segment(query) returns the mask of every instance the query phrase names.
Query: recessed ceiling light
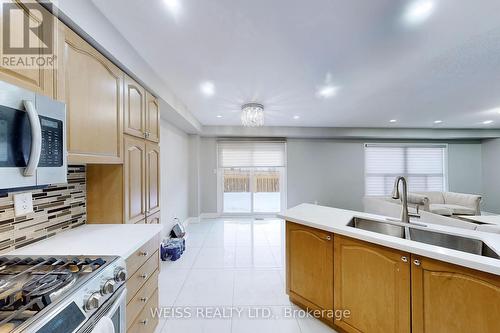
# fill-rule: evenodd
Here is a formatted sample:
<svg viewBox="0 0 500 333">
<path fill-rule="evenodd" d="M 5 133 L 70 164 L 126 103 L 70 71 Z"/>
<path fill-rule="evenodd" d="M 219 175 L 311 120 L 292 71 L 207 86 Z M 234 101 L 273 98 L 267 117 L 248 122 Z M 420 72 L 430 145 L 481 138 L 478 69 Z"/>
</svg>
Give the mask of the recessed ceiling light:
<svg viewBox="0 0 500 333">
<path fill-rule="evenodd" d="M 163 0 L 168 9 L 174 16 L 178 16 L 180 13 L 181 9 L 181 5 L 179 0 Z"/>
<path fill-rule="evenodd" d="M 298 120 L 296 119 L 300 119 L 300 116 L 296 115 L 292 117 L 294 118 L 292 119 Z"/>
<path fill-rule="evenodd" d="M 435 119 L 434 124 L 440 124 L 444 122 L 441 120 L 436 120 Z"/>
<path fill-rule="evenodd" d="M 222 115 L 218 115 L 215 117 L 219 118 L 222 118 Z"/>
<path fill-rule="evenodd" d="M 484 123 L 482 124 L 488 125 L 493 123 L 493 120 L 487 120 L 482 122 Z"/>
<path fill-rule="evenodd" d="M 319 88 L 316 93 L 317 97 L 324 98 L 330 98 L 335 96 L 336 95 L 337 95 L 339 88 L 338 86 L 330 85 L 326 85 L 319 87 Z"/>
<path fill-rule="evenodd" d="M 396 119 L 392 119 L 391 118 L 390 123 L 395 123 L 398 121 Z"/>
<path fill-rule="evenodd" d="M 207 82 L 203 82 L 200 86 L 200 89 L 203 94 L 208 97 L 213 96 L 215 93 L 215 87 L 214 83 L 210 81 L 205 81 Z"/>
<path fill-rule="evenodd" d="M 433 0 L 415 0 L 411 2 L 406 8 L 403 17 L 405 22 L 410 25 L 414 25 L 422 23 L 430 17 L 434 11 L 435 7 L 435 4 Z"/>
</svg>

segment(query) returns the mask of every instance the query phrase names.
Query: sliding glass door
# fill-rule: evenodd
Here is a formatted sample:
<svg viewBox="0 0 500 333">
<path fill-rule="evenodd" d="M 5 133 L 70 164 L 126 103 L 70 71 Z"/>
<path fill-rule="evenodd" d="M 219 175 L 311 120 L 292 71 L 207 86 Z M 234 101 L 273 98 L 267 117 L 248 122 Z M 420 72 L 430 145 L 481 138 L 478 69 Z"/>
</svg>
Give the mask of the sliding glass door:
<svg viewBox="0 0 500 333">
<path fill-rule="evenodd" d="M 281 211 L 282 197 L 281 193 L 283 168 L 225 168 L 222 170 L 223 174 L 223 213 L 276 213 Z"/>
<path fill-rule="evenodd" d="M 245 141 L 241 142 L 227 141 L 218 143 L 219 165 L 219 210 L 225 214 L 261 214 L 281 212 L 285 206 L 285 183 L 285 142 L 253 142 Z"/>
</svg>

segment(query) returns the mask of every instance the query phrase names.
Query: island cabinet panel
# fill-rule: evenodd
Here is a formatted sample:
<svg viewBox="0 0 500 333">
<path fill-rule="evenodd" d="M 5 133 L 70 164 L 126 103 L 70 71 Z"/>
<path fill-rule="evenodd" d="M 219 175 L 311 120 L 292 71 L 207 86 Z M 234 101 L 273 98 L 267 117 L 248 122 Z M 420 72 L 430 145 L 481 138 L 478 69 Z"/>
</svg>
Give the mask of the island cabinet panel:
<svg viewBox="0 0 500 333">
<path fill-rule="evenodd" d="M 287 292 L 293 302 L 310 309 L 319 310 L 333 310 L 333 234 L 294 223 L 286 222 L 286 227 L 287 277 Z M 324 320 L 333 323 L 333 318 L 329 318 L 323 317 Z"/>
<path fill-rule="evenodd" d="M 431 259 L 414 256 L 412 260 L 412 332 L 417 333 L 485 333 L 500 332 L 500 277 Z"/>
<path fill-rule="evenodd" d="M 335 234 L 334 243 L 334 306 L 336 310 L 350 310 L 350 316 L 334 322 L 336 325 L 347 332 L 366 333 L 405 333 L 410 331 L 410 254 L 341 236 Z M 442 332 L 438 330 L 432 332 Z"/>
<path fill-rule="evenodd" d="M 68 159 L 70 163 L 100 163 L 105 164 L 122 163 L 123 123 L 123 72 L 69 28 L 65 28 L 64 33 L 64 77 L 61 92 L 67 108 Z"/>
</svg>

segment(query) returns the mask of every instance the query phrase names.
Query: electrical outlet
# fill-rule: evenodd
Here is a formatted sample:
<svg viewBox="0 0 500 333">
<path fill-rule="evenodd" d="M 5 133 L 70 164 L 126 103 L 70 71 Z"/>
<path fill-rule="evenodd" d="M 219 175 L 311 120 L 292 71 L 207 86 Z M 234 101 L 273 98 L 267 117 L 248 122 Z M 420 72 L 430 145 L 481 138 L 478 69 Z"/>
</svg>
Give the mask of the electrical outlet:
<svg viewBox="0 0 500 333">
<path fill-rule="evenodd" d="M 14 205 L 15 217 L 22 216 L 24 216 L 32 212 L 33 212 L 33 204 L 32 195 L 31 191 L 26 193 L 14 194 Z"/>
</svg>

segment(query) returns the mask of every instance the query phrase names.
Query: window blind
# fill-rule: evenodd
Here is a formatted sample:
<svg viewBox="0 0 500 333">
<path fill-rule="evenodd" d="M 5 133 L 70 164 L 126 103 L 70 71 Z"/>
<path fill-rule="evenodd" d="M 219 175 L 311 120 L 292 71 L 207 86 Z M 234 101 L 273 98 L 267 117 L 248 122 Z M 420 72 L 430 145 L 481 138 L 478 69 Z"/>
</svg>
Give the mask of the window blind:
<svg viewBox="0 0 500 333">
<path fill-rule="evenodd" d="M 405 176 L 408 182 L 409 191 L 413 192 L 430 191 L 444 191 L 446 188 L 446 171 L 447 145 L 415 145 L 393 144 L 388 145 L 378 144 L 365 144 L 365 194 L 369 196 L 387 196 L 391 194 L 393 189 L 394 181 L 397 176 Z"/>
<path fill-rule="evenodd" d="M 286 163 L 285 142 L 281 141 L 277 142 L 267 141 L 218 141 L 218 166 L 222 168 L 251 167 L 284 167 Z"/>
</svg>

